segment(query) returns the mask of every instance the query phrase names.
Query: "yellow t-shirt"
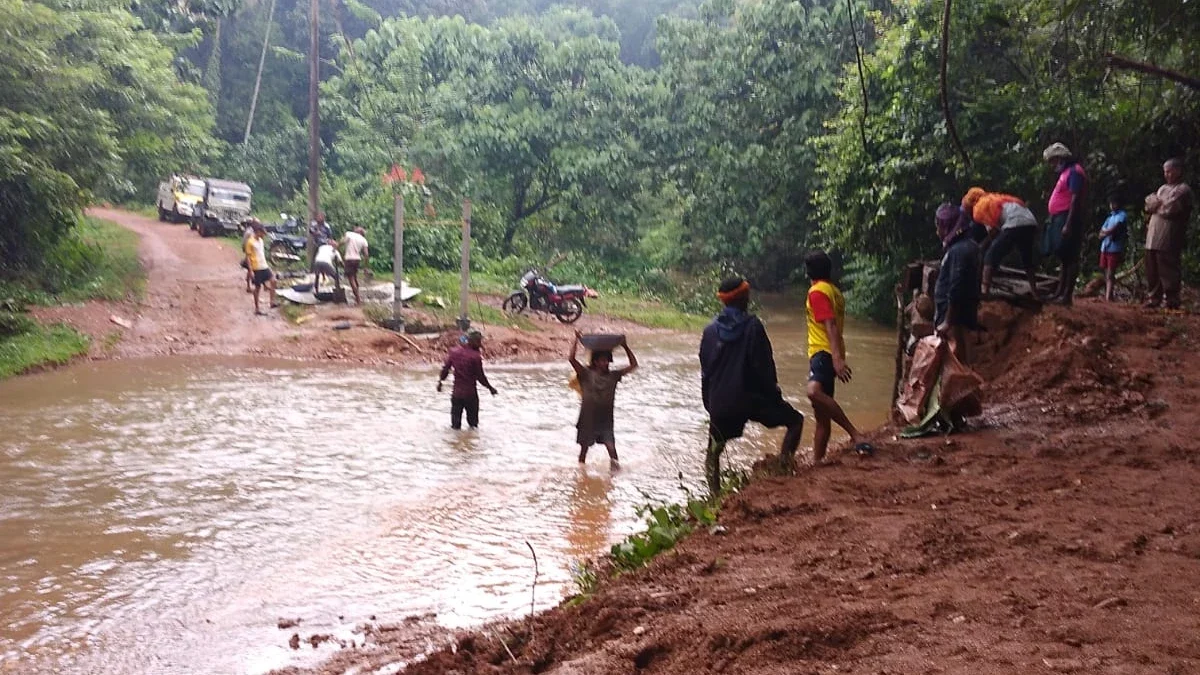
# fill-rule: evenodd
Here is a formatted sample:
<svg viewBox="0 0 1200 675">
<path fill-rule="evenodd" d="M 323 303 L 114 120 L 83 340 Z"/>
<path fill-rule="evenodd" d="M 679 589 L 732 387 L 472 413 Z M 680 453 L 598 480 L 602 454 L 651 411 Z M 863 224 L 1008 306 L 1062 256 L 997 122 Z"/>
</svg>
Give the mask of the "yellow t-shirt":
<svg viewBox="0 0 1200 675">
<path fill-rule="evenodd" d="M 244 246 L 244 252 L 251 270 L 258 271 L 268 268 L 264 250 L 263 240 L 256 236 L 252 236 L 246 242 Z"/>
<path fill-rule="evenodd" d="M 810 359 L 822 350 L 834 354 L 828 333 L 824 325 L 824 320 L 834 319 L 840 333 L 844 334 L 844 316 L 845 306 L 842 294 L 838 288 L 828 281 L 818 281 L 813 283 L 807 296 L 806 305 L 808 320 L 808 353 Z M 840 358 L 844 358 L 844 340 L 838 346 Z"/>
</svg>

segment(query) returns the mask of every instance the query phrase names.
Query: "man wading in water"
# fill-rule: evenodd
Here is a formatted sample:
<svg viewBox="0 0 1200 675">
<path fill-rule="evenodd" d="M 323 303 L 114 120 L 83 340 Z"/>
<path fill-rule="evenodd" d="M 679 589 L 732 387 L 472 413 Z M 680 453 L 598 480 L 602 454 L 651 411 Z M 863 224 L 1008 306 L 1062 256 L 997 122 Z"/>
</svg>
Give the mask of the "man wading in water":
<svg viewBox="0 0 1200 675">
<path fill-rule="evenodd" d="M 441 392 L 443 383 L 452 369 L 454 373 L 454 379 L 451 398 L 451 428 L 457 430 L 461 429 L 462 416 L 465 409 L 469 428 L 476 429 L 479 423 L 479 402 L 477 382 L 487 388 L 494 397 L 498 391 L 490 384 L 484 372 L 482 357 L 480 352 L 482 344 L 482 335 L 478 330 L 472 329 L 466 334 L 466 345 L 461 344 L 452 348 L 445 359 L 437 385 L 437 391 Z"/>
<path fill-rule="evenodd" d="M 779 388 L 771 344 L 761 320 L 747 312 L 750 295 L 750 284 L 740 277 L 725 280 L 717 293 L 725 308 L 704 331 L 699 351 L 703 403 L 710 416 L 709 439 L 706 458 L 706 475 L 710 491 L 715 495 L 721 488 L 720 457 L 728 440 L 742 436 L 746 421 L 756 421 L 769 428 L 783 426 L 787 429 L 780 447 L 780 463 L 784 470 L 792 470 L 794 456 L 801 439 L 804 416 L 784 400 Z"/>
<path fill-rule="evenodd" d="M 615 391 L 621 379 L 638 368 L 638 361 L 627 343 L 621 343 L 629 363 L 627 367 L 610 371 L 613 355 L 611 351 L 595 351 L 591 354 L 588 367 L 581 364 L 576 357 L 582 335 L 577 330 L 569 352 L 569 361 L 576 373 L 580 387 L 581 405 L 577 426 L 577 442 L 580 447 L 579 462 L 584 464 L 589 447 L 599 442 L 606 447 L 612 468 L 620 468 L 615 443 L 614 420 Z"/>
</svg>

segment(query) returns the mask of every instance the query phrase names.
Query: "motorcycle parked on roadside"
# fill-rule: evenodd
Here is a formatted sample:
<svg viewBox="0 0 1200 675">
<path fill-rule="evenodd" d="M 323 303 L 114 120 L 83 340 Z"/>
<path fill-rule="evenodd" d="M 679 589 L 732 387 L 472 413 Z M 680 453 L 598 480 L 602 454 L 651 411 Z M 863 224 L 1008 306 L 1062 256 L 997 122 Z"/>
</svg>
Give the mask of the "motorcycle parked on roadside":
<svg viewBox="0 0 1200 675">
<path fill-rule="evenodd" d="M 307 265 L 307 229 L 297 217 L 281 213 L 282 222 L 278 224 L 271 224 L 264 226 L 271 239 L 268 251 L 268 256 L 273 268 L 279 271 L 302 271 Z"/>
<path fill-rule="evenodd" d="M 568 324 L 573 323 L 579 319 L 586 305 L 586 298 L 599 297 L 595 291 L 583 285 L 556 285 L 535 269 L 529 269 L 520 281 L 521 290 L 514 291 L 503 301 L 502 310 L 512 314 L 521 314 L 527 310 L 551 314 L 561 322 Z"/>
</svg>

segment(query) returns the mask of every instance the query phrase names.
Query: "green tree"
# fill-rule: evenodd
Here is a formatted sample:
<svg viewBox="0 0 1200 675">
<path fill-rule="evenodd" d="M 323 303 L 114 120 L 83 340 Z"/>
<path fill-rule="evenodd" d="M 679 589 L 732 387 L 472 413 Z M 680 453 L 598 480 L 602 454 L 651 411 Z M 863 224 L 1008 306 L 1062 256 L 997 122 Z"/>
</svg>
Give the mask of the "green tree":
<svg viewBox="0 0 1200 675">
<path fill-rule="evenodd" d="M 178 166 L 199 166 L 209 149 L 210 110 L 201 89 L 178 81 L 172 67 L 172 52 L 117 2 L 87 2 L 84 9 L 24 0 L 0 0 L 0 25 L 6 25 L 8 38 L 0 43 L 0 211 L 0 264 L 6 272 L 38 264 L 42 253 L 77 222 L 81 207 L 94 195 L 120 197 L 153 191 L 159 177 Z"/>
<path fill-rule="evenodd" d="M 505 255 L 514 251 L 519 234 L 527 230 L 539 245 L 552 244 L 572 228 L 610 223 L 605 233 L 632 232 L 635 216 L 629 206 L 640 185 L 640 148 L 636 134 L 637 93 L 647 79 L 642 70 L 621 64 L 617 43 L 562 30 L 561 15 L 557 16 L 553 38 L 540 25 L 522 21 L 504 21 L 489 29 L 468 24 L 461 19 L 389 20 L 355 44 L 355 56 L 341 55 L 346 75 L 332 80 L 326 88 L 341 128 L 334 165 L 347 175 L 377 176 L 393 162 L 424 167 L 438 193 L 449 199 L 467 195 L 493 208 L 479 235 Z M 611 238 L 614 245 L 629 244 L 629 236 Z"/>
<path fill-rule="evenodd" d="M 663 62 L 654 110 L 665 111 L 647 122 L 647 141 L 685 199 L 684 225 L 690 241 L 689 259 L 699 266 L 715 260 L 751 274 L 760 284 L 775 285 L 788 281 L 815 229 L 809 199 L 815 179 L 816 155 L 808 140 L 821 132 L 823 121 L 834 105 L 842 64 L 853 58 L 852 41 L 844 3 L 774 0 L 738 6 L 730 0 L 714 0 L 702 7 L 700 20 L 661 19 L 658 46 Z"/>
<path fill-rule="evenodd" d="M 1107 193 L 1120 186 L 1128 197 L 1140 197 L 1160 182 L 1162 160 L 1188 151 L 1195 160 L 1200 132 L 1200 104 L 1196 92 L 1161 78 L 1110 68 L 1106 53 L 1116 52 L 1179 69 L 1194 68 L 1196 48 L 1185 36 L 1200 26 L 1196 12 L 1182 12 L 1178 3 L 1118 1 L 1099 3 L 1003 0 L 961 0 L 955 2 L 949 34 L 948 83 L 950 106 L 969 164 L 954 150 L 938 100 L 941 5 L 910 0 L 898 0 L 873 17 L 881 34 L 866 62 L 870 114 L 865 116 L 857 71 L 846 69 L 839 90 L 840 108 L 827 123 L 827 133 L 815 141 L 821 184 L 814 199 L 825 240 L 867 260 L 859 269 L 892 277 L 902 264 L 915 257 L 936 255 L 939 247 L 932 230 L 932 214 L 941 201 L 958 202 L 968 187 L 977 185 L 1022 196 L 1041 216 L 1053 178 L 1040 158 L 1043 147 L 1061 140 L 1082 156 L 1093 182 L 1091 206 L 1095 223 L 1102 217 Z M 872 283 L 874 315 L 888 318 L 892 313 L 887 284 Z"/>
</svg>

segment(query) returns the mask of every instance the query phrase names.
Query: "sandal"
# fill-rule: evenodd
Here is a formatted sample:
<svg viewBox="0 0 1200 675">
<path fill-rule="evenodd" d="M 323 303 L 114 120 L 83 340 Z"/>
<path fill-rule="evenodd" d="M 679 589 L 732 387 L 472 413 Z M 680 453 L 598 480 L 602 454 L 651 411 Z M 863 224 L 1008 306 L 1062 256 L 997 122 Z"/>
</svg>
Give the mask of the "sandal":
<svg viewBox="0 0 1200 675">
<path fill-rule="evenodd" d="M 862 442 L 855 445 L 854 448 L 855 453 L 861 456 L 872 456 L 875 452 L 875 448 L 870 443 Z"/>
</svg>

